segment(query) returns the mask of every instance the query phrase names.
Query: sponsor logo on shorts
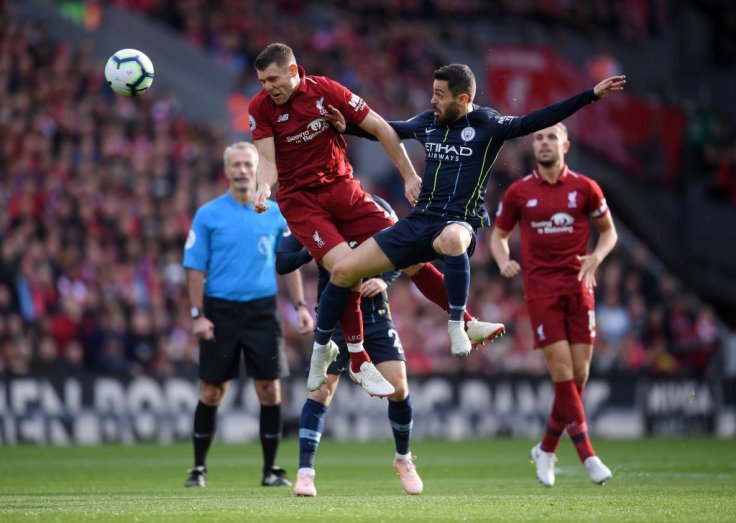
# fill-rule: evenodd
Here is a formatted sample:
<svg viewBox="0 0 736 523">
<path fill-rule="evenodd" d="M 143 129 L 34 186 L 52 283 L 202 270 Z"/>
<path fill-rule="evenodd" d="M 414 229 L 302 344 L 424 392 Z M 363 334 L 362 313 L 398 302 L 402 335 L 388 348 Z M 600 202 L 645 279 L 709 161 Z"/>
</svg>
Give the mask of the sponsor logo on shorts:
<svg viewBox="0 0 736 523">
<path fill-rule="evenodd" d="M 544 328 L 543 325 L 539 325 L 536 330 L 538 340 L 541 341 L 545 340 Z"/>
</svg>

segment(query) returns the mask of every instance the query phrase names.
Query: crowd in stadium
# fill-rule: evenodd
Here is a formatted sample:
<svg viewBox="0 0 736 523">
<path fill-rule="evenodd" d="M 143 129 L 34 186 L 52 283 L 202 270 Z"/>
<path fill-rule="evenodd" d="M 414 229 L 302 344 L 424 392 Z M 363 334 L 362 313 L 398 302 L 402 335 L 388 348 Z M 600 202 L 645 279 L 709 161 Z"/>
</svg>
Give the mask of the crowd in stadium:
<svg viewBox="0 0 736 523">
<path fill-rule="evenodd" d="M 6 12 L 0 28 L 0 199 L 5 210 L 0 217 L 0 374 L 19 376 L 35 373 L 63 376 L 92 372 L 122 376 L 195 376 L 197 349 L 191 330 L 181 252 L 194 209 L 225 190 L 221 154 L 230 137 L 220 128 L 193 124 L 180 114 L 177 99 L 160 88 L 135 101 L 113 96 L 103 82 L 100 63 L 93 58 L 90 46 L 55 43 L 40 24 L 15 21 Z M 620 245 L 599 269 L 597 295 L 598 339 L 592 374 L 707 375 L 719 372 L 723 333 L 712 308 L 691 294 L 635 241 Z M 441 30 L 418 22 L 402 26 L 413 38 L 385 23 L 371 38 L 347 24 L 333 24 L 323 32 L 299 20 L 298 2 L 280 2 L 292 16 L 279 20 L 306 67 L 321 63 L 321 71 L 360 91 L 377 111 L 400 116 L 427 108 L 427 72 L 443 61 L 443 50 L 432 45 Z M 539 352 L 531 350 L 532 338 L 519 281 L 502 280 L 489 254 L 488 235 L 481 236 L 472 263 L 471 312 L 486 320 L 506 322 L 508 335 L 462 360 L 452 358 L 447 345 L 446 316 L 425 301 L 403 277 L 389 289 L 393 313 L 407 356 L 410 375 L 438 372 L 518 372 L 543 374 L 546 368 Z M 220 58 L 242 70 L 242 89 L 257 82 L 247 59 L 275 37 L 270 23 L 277 14 L 272 2 L 252 2 L 236 17 L 240 2 L 222 2 L 224 10 L 212 17 L 188 16 L 188 9 L 203 9 L 204 2 L 140 2 L 121 2 L 152 10 L 160 4 L 180 6 L 165 13 L 191 42 L 212 47 Z M 733 130 L 725 127 L 696 142 L 704 164 L 715 168 L 735 199 Z M 292 372 L 301 373 L 307 362 L 312 339 L 294 334 L 292 305 L 284 300 L 281 305 Z M 522 144 L 507 147 L 506 160 L 495 172 L 502 187 L 526 171 L 529 161 Z M 306 270 L 305 287 L 310 305 L 315 303 L 316 269 Z M 441 11 L 442 2 L 400 2 L 407 8 L 428 4 Z M 367 8 L 385 6 L 389 2 L 360 2 Z M 498 191 L 491 191 L 489 209 L 494 209 Z M 473 7 L 483 2 L 454 2 Z M 371 62 L 360 59 L 368 53 L 375 58 Z M 258 27 L 251 14 L 258 9 Z M 453 27 L 443 29 L 452 38 Z"/>
</svg>

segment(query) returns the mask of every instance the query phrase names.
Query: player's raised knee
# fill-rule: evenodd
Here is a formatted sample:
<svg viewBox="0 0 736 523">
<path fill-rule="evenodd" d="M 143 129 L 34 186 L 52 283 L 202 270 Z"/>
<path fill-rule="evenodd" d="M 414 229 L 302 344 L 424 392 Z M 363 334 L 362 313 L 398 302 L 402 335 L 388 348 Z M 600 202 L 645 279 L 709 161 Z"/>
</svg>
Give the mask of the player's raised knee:
<svg viewBox="0 0 736 523">
<path fill-rule="evenodd" d="M 355 278 L 355 273 L 350 265 L 351 264 L 344 259 L 336 262 L 331 273 L 331 283 L 340 287 L 350 287 L 360 278 Z"/>
<path fill-rule="evenodd" d="M 470 234 L 466 228 L 458 224 L 451 224 L 444 229 L 437 239 L 435 248 L 439 247 L 438 251 L 445 255 L 458 256 L 465 252 L 470 244 L 471 239 Z"/>
</svg>

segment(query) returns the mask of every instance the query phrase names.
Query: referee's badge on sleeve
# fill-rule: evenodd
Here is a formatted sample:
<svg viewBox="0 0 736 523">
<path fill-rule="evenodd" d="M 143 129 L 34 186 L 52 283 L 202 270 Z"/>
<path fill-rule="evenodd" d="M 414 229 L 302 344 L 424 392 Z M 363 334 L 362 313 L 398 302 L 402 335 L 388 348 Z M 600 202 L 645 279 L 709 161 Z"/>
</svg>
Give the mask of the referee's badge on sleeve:
<svg viewBox="0 0 736 523">
<path fill-rule="evenodd" d="M 190 230 L 185 244 L 185 249 L 189 249 L 193 247 L 196 241 L 196 234 L 194 230 Z"/>
</svg>

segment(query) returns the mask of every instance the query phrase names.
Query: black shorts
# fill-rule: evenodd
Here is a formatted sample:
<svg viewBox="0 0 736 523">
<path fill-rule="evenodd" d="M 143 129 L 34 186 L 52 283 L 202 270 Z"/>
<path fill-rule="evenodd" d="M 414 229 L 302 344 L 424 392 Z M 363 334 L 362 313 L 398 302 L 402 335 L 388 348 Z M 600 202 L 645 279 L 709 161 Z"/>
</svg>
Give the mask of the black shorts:
<svg viewBox="0 0 736 523">
<path fill-rule="evenodd" d="M 288 375 L 281 324 L 274 296 L 245 302 L 241 302 L 205 297 L 203 313 L 214 325 L 214 340 L 199 342 L 199 378 L 203 381 L 211 383 L 222 383 L 238 377 L 242 351 L 246 367 L 246 375 L 256 380 L 273 380 Z"/>
<path fill-rule="evenodd" d="M 394 324 L 389 319 L 364 326 L 364 348 L 375 365 L 386 361 L 406 361 L 404 351 Z M 336 360 L 328 367 L 327 374 L 338 375 L 347 370 L 349 363 L 349 354 L 342 330 L 338 327 L 333 334 L 332 338 L 341 350 Z"/>
<path fill-rule="evenodd" d="M 400 220 L 394 225 L 376 234 L 374 238 L 396 269 L 403 269 L 421 262 L 428 262 L 441 257 L 433 248 L 433 242 L 443 229 L 449 225 L 455 223 L 465 226 L 471 232 L 472 240 L 467 252 L 469 256 L 473 254 L 476 242 L 475 229 L 466 222 L 449 220 L 429 215 L 412 214 Z"/>
</svg>

